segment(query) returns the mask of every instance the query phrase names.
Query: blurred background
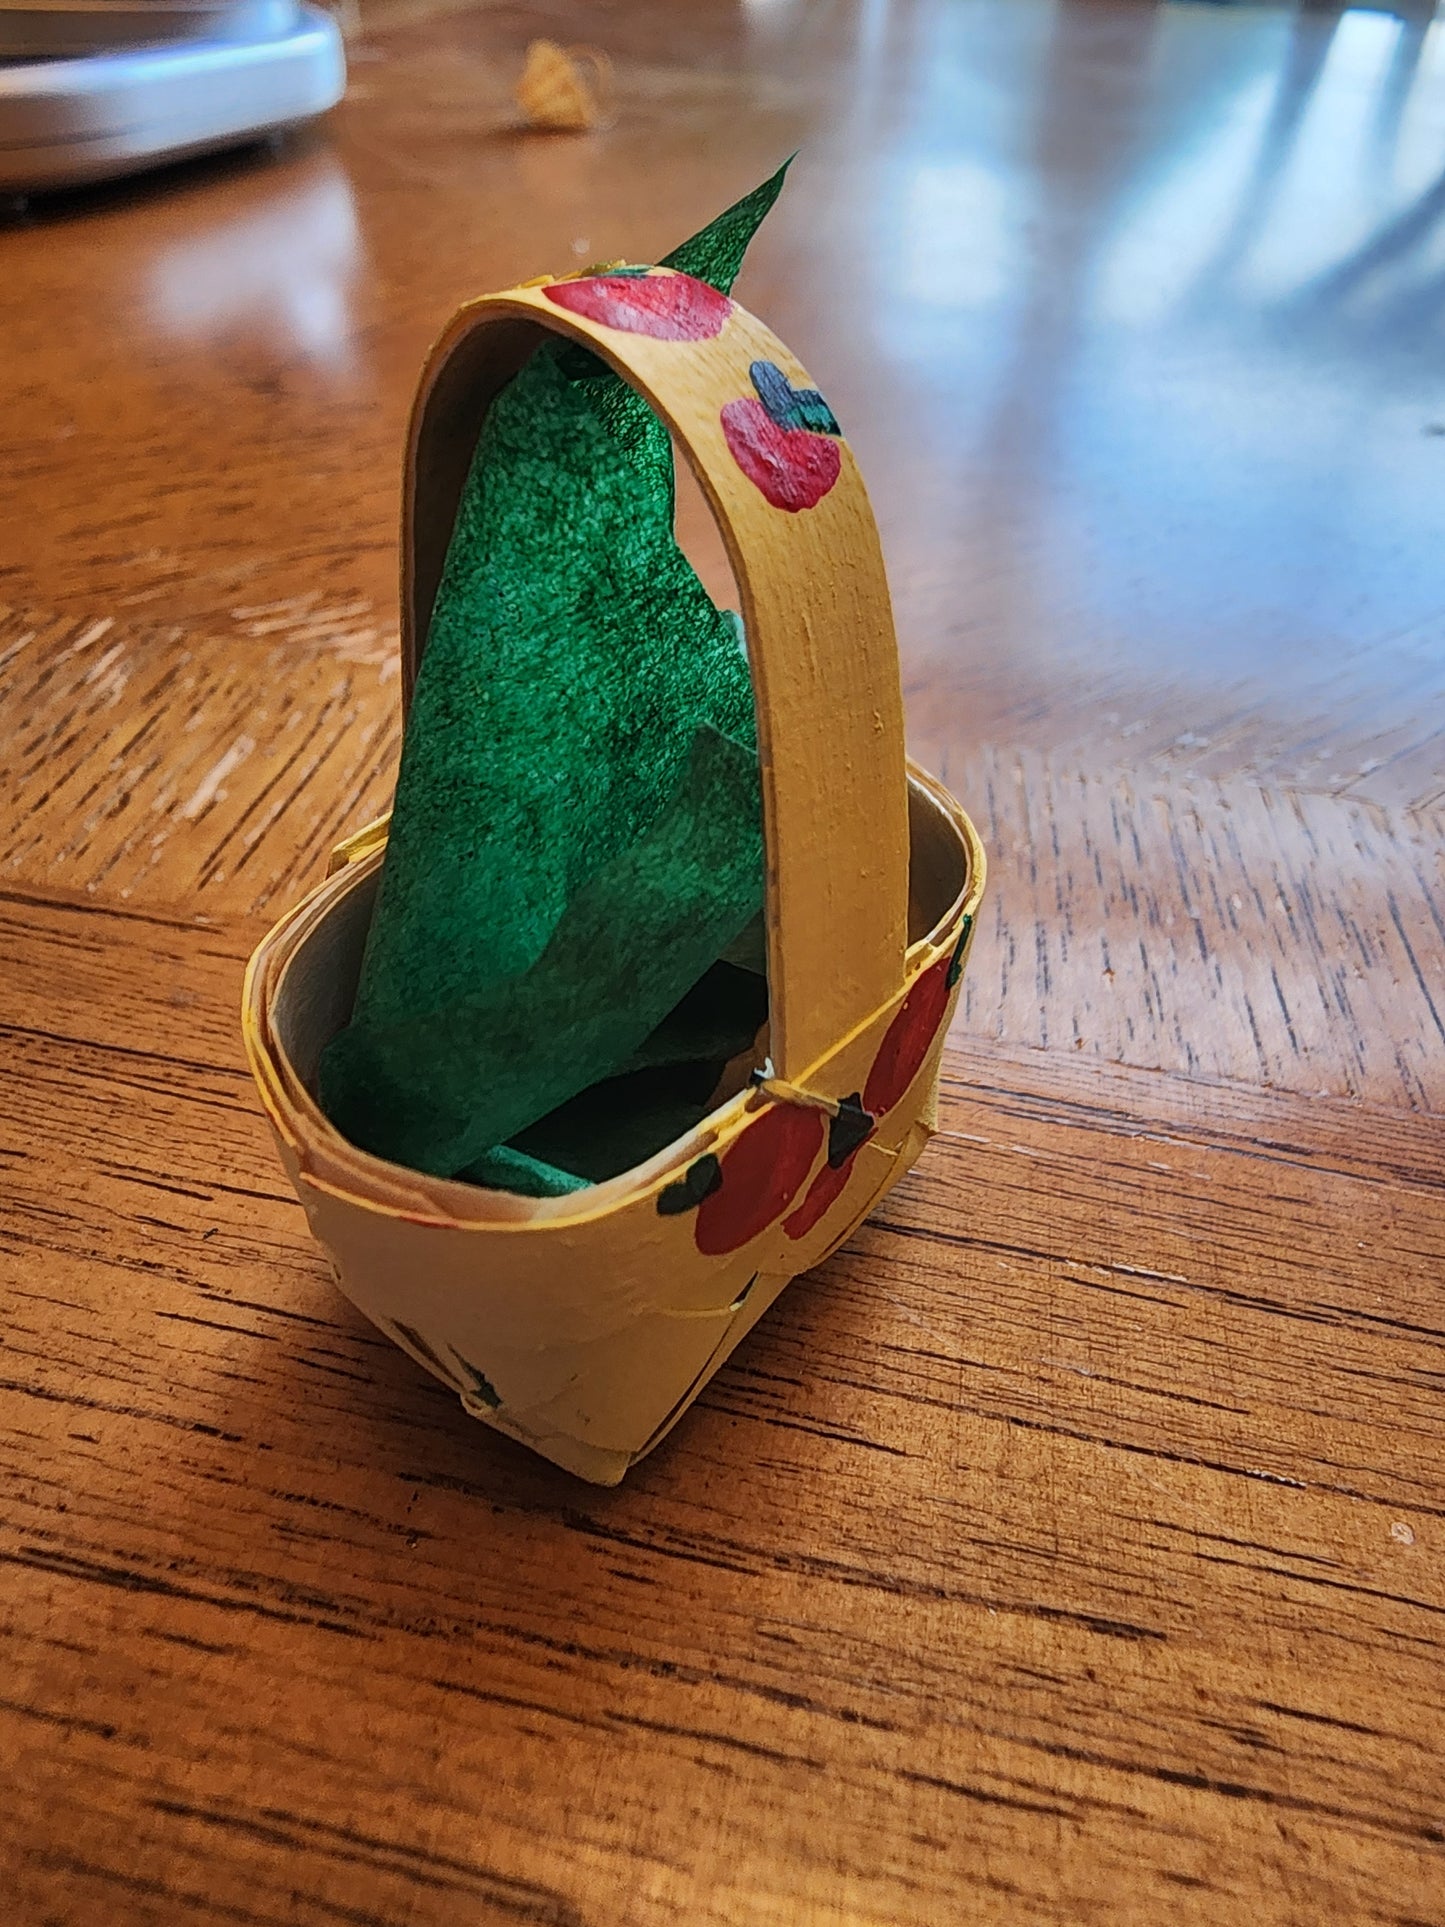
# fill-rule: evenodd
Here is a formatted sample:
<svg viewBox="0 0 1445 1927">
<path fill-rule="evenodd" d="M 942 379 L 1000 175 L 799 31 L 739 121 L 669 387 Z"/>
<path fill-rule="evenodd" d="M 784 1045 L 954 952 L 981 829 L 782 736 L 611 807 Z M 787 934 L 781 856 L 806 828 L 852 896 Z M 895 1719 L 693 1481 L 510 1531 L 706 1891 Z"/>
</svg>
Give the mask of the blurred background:
<svg viewBox="0 0 1445 1927">
<path fill-rule="evenodd" d="M 974 1039 L 1423 1106 L 1445 1097 L 1433 969 L 1445 686 L 1439 530 L 1445 463 L 1445 33 L 1429 11 L 1072 0 L 624 0 L 605 5 L 375 0 L 322 23 L 347 45 L 345 99 L 267 143 L 58 193 L 13 194 L 0 236 L 5 405 L 0 417 L 0 595 L 10 607 L 0 874 L 260 917 L 314 876 L 330 841 L 385 806 L 397 754 L 396 557 L 403 430 L 422 356 L 454 306 L 471 294 L 600 259 L 652 260 L 799 149 L 787 191 L 756 244 L 739 291 L 802 356 L 834 406 L 869 478 L 892 575 L 914 750 L 964 798 L 993 849 L 995 884 L 960 1023 Z M 605 124 L 572 134 L 524 129 L 513 91 L 535 38 L 599 48 L 612 72 Z M 683 502 L 683 534 L 719 594 L 726 568 L 695 501 Z"/>
</svg>

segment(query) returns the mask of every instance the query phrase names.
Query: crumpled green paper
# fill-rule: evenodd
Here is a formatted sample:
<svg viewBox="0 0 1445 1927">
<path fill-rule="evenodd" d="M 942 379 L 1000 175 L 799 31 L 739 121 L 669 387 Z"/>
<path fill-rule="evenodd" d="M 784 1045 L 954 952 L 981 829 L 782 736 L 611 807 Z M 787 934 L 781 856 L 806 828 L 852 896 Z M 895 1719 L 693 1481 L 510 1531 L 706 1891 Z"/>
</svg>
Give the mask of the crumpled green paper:
<svg viewBox="0 0 1445 1927">
<path fill-rule="evenodd" d="M 543 345 L 491 406 L 463 494 L 409 716 L 384 868 L 352 1020 L 322 1055 L 320 1101 L 338 1128 L 363 1147 L 414 1168 L 547 1196 L 626 1167 L 696 1121 L 718 1069 L 755 1029 L 757 995 L 704 1010 L 690 993 L 756 920 L 762 900 L 762 838 L 752 695 L 736 617 L 715 607 L 675 542 L 671 438 L 640 396 L 587 351 L 561 341 Z M 665 261 L 727 292 L 752 234 L 782 185 L 784 169 Z"/>
</svg>

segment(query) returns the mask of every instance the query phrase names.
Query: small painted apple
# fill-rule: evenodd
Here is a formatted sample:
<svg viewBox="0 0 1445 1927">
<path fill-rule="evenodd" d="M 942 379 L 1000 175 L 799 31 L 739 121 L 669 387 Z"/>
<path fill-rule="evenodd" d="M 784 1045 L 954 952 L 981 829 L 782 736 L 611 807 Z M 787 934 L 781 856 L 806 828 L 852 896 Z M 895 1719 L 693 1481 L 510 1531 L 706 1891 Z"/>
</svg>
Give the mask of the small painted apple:
<svg viewBox="0 0 1445 1927">
<path fill-rule="evenodd" d="M 816 1174 L 802 1203 L 784 1222 L 784 1232 L 795 1242 L 813 1229 L 831 1205 L 842 1193 L 851 1177 L 858 1151 L 874 1134 L 875 1120 L 863 1107 L 860 1092 L 844 1099 L 829 1128 L 828 1158 Z"/>
<path fill-rule="evenodd" d="M 855 1158 L 849 1157 L 842 1165 L 835 1167 L 826 1163 L 819 1170 L 800 1205 L 784 1221 L 784 1231 L 791 1240 L 799 1240 L 812 1230 L 835 1200 L 842 1194 L 852 1174 Z"/>
<path fill-rule="evenodd" d="M 841 470 L 838 423 L 817 389 L 796 389 L 774 363 L 758 359 L 749 368 L 757 398 L 742 398 L 725 404 L 720 414 L 725 440 L 739 467 L 774 507 L 794 512 L 814 507 L 834 486 Z"/>
<path fill-rule="evenodd" d="M 826 1119 L 821 1111 L 777 1102 L 750 1121 L 721 1159 L 719 1183 L 699 1205 L 695 1226 L 696 1247 L 706 1255 L 721 1255 L 741 1248 L 785 1213 L 806 1179 L 824 1139 Z"/>
<path fill-rule="evenodd" d="M 668 341 L 691 342 L 717 337 L 732 312 L 732 301 L 704 282 L 680 273 L 651 274 L 645 272 L 604 274 L 556 283 L 541 289 L 546 298 L 559 307 L 617 331 Z"/>
<path fill-rule="evenodd" d="M 961 976 L 963 955 L 971 926 L 971 918 L 966 917 L 954 952 L 937 960 L 911 987 L 889 1026 L 870 1072 L 863 1095 L 864 1108 L 878 1117 L 892 1109 L 907 1092 L 928 1054 L 944 1016 L 951 990 Z"/>
</svg>

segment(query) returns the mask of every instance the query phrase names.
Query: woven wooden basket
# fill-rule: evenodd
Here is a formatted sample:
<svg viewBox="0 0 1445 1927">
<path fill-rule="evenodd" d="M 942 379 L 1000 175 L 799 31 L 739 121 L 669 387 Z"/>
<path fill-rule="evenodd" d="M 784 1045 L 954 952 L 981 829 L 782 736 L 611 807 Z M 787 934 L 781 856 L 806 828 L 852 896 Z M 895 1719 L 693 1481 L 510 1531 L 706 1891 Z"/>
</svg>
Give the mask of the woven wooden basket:
<svg viewBox="0 0 1445 1927">
<path fill-rule="evenodd" d="M 766 902 L 772 1062 L 765 1076 L 644 1165 L 565 1198 L 534 1200 L 422 1175 L 360 1151 L 330 1125 L 313 1096 L 321 1050 L 349 1019 L 382 860 L 387 824 L 370 825 L 337 852 L 327 879 L 274 927 L 251 958 L 242 1005 L 247 1052 L 287 1170 L 346 1295 L 482 1419 L 584 1478 L 610 1485 L 661 1439 L 789 1280 L 833 1252 L 917 1157 L 934 1125 L 939 1056 L 984 881 L 984 852 L 964 812 L 937 782 L 906 762 L 896 646 L 877 533 L 858 468 L 796 360 L 753 316 L 682 275 L 640 294 L 667 271 L 632 272 L 517 288 L 470 303 L 453 320 L 425 367 L 411 424 L 403 528 L 404 689 L 412 688 L 464 479 L 490 402 L 550 331 L 587 344 L 647 398 L 688 458 L 720 524 L 742 599 L 758 717 L 767 854 Z"/>
</svg>

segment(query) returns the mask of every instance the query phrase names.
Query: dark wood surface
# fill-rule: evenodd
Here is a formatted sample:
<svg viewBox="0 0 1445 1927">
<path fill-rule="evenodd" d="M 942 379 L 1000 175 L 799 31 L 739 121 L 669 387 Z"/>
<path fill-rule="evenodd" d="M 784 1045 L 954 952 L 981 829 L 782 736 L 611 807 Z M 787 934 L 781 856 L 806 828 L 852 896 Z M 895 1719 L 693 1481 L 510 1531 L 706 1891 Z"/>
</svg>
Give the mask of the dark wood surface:
<svg viewBox="0 0 1445 1927">
<path fill-rule="evenodd" d="M 1445 665 L 1438 527 L 1445 449 L 1437 257 L 1445 88 L 1432 36 L 1386 17 L 1074 3 L 467 8 L 384 0 L 367 11 L 345 108 L 278 151 L 38 206 L 0 230 L 0 982 L 0 1454 L 0 1768 L 7 1917 L 21 1923 L 545 1924 L 1378 1923 L 1444 1923 L 1445 994 L 1440 903 Z M 676 1435 L 615 1494 L 587 1489 L 478 1427 L 340 1300 L 277 1166 L 239 1050 L 235 1009 L 246 951 L 343 834 L 385 805 L 397 752 L 395 525 L 402 425 L 425 347 L 460 298 L 584 258 L 657 254 L 801 144 L 793 179 L 739 290 L 807 360 L 864 460 L 893 576 L 915 750 L 961 794 L 990 843 L 993 886 L 950 1056 L 938 1143 L 843 1255 L 790 1290 Z M 619 119 L 606 135 L 539 141 L 508 129 L 507 88 L 533 31 L 602 43 L 617 65 Z M 719 589 L 721 555 L 690 501 L 682 529 Z"/>
</svg>

